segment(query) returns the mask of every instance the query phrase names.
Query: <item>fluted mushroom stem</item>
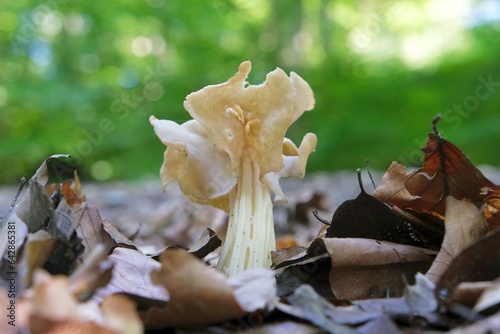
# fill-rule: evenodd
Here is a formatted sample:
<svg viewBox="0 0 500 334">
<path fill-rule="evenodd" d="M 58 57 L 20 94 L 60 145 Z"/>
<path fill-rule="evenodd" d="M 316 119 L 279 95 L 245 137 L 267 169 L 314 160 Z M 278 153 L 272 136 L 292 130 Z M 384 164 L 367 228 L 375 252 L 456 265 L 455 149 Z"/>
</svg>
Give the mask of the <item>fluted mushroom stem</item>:
<svg viewBox="0 0 500 334">
<path fill-rule="evenodd" d="M 230 193 L 230 207 L 228 229 L 217 267 L 221 271 L 230 276 L 255 267 L 262 267 L 269 268 L 271 264 L 271 251 L 275 251 L 275 238 L 273 214 L 273 207 L 269 188 L 260 181 L 260 165 L 244 155 L 241 166 L 242 170 L 239 177 L 237 185 Z"/>
</svg>

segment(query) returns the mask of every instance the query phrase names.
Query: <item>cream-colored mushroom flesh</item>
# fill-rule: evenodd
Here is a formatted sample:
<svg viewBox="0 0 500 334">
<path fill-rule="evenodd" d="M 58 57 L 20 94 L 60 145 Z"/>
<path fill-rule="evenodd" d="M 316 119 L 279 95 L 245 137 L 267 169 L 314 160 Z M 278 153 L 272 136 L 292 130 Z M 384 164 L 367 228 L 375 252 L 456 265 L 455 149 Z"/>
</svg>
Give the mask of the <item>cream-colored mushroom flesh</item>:
<svg viewBox="0 0 500 334">
<path fill-rule="evenodd" d="M 275 241 L 271 195 L 271 189 L 276 195 L 275 200 L 287 201 L 279 185 L 279 177 L 303 177 L 308 157 L 316 148 L 316 135 L 307 133 L 298 149 L 285 135 L 288 127 L 307 110 L 314 108 L 314 98 L 311 88 L 301 77 L 292 72 L 289 78 L 280 68 L 268 73 L 265 83 L 258 85 L 249 85 L 246 80 L 252 64 L 248 61 L 241 64 L 237 73 L 225 83 L 208 86 L 187 96 L 184 106 L 193 119 L 181 125 L 168 121 L 158 120 L 152 116 L 150 120 L 157 135 L 167 147 L 160 173 L 164 187 L 174 181 L 178 181 L 181 189 L 192 202 L 216 206 L 229 212 L 228 229 L 217 268 L 230 276 L 253 267 L 269 267 L 271 263 L 271 251 L 275 249 Z"/>
</svg>

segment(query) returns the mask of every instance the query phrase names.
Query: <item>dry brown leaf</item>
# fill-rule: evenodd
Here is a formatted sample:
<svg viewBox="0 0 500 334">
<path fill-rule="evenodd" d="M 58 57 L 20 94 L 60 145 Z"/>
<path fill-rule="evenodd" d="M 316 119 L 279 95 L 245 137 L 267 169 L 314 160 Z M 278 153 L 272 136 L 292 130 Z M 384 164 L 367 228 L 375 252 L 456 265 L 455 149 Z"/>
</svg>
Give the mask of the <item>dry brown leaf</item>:
<svg viewBox="0 0 500 334">
<path fill-rule="evenodd" d="M 405 182 L 411 174 L 407 174 L 406 167 L 395 161 L 393 161 L 382 177 L 380 185 L 375 190 L 372 195 L 381 201 L 401 208 L 405 208 L 409 206 L 415 198 L 409 193 L 405 186 Z"/>
<path fill-rule="evenodd" d="M 107 253 L 102 245 L 98 245 L 86 259 L 69 278 L 69 282 L 72 293 L 80 302 L 91 297 L 97 288 L 105 286 L 112 279 L 113 261 L 107 260 L 108 256 Z"/>
<path fill-rule="evenodd" d="M 110 295 L 102 302 L 101 307 L 105 319 L 106 327 L 113 329 L 115 333 L 124 334 L 139 334 L 143 333 L 143 326 L 137 312 L 135 303 L 125 296 L 121 295 Z"/>
<path fill-rule="evenodd" d="M 213 268 L 208 267 L 195 257 L 182 250 L 166 249 L 160 258 L 162 264 L 160 270 L 153 271 L 151 275 L 154 282 L 161 284 L 166 288 L 170 295 L 170 300 L 165 307 L 152 308 L 146 312 L 142 313 L 141 316 L 147 328 L 159 328 L 167 326 L 185 326 L 202 325 L 223 322 L 241 316 L 246 313 L 238 304 L 233 294 L 233 290 L 228 284 L 225 276 Z"/>
<path fill-rule="evenodd" d="M 495 308 L 500 311 L 500 277 L 495 280 L 495 281 L 491 282 L 491 285 L 485 289 L 481 296 L 474 307 L 475 312 L 482 312 L 489 309 Z"/>
<path fill-rule="evenodd" d="M 276 269 L 284 269 L 278 277 L 278 295 L 285 295 L 290 293 L 301 284 L 310 284 L 324 297 L 350 300 L 394 296 L 401 296 L 405 286 L 402 275 L 411 280 L 417 272 L 426 271 L 431 264 L 436 252 L 431 250 L 411 246 L 360 238 L 316 238 L 305 251 L 299 253 L 300 248 L 290 253 L 292 257 L 286 260 L 281 259 Z M 286 255 L 282 253 L 282 258 Z"/>
<path fill-rule="evenodd" d="M 402 276 L 413 278 L 417 272 L 425 271 L 430 265 L 436 252 L 429 250 L 415 247 L 368 239 L 354 238 L 326 238 L 320 240 L 330 255 L 332 268 L 330 272 L 330 285 L 333 293 L 337 298 L 350 300 L 402 296 L 405 286 Z"/>
<path fill-rule="evenodd" d="M 54 196 L 62 196 L 66 201 L 71 208 L 86 201 L 85 196 L 82 191 L 82 187 L 76 169 L 74 172 L 74 179 L 66 182 L 60 183 L 55 183 L 49 184 L 44 187 L 45 194 L 49 197 Z"/>
<path fill-rule="evenodd" d="M 443 218 L 445 211 L 445 198 L 450 195 L 458 199 L 466 199 L 480 206 L 486 203 L 484 210 L 485 215 L 491 230 L 500 227 L 500 188 L 485 177 L 469 160 L 458 147 L 447 141 L 434 129 L 434 133 L 430 133 L 427 145 L 422 149 L 425 154 L 423 167 L 407 175 L 405 167 L 393 162 L 384 176 L 380 187 L 376 189 L 373 195 L 382 201 L 406 209 L 410 209 L 418 213 L 427 213 Z"/>
<path fill-rule="evenodd" d="M 24 285 L 29 286 L 32 281 L 32 277 L 35 270 L 44 266 L 47 261 L 59 244 L 59 240 L 52 236 L 46 230 L 40 230 L 36 232 L 28 234 L 27 240 L 26 240 L 22 257 L 18 264 L 19 267 L 24 276 Z"/>
<path fill-rule="evenodd" d="M 113 276 L 111 280 L 105 287 L 98 290 L 96 296 L 99 299 L 103 299 L 108 296 L 117 293 L 123 293 L 127 294 L 137 302 L 141 304 L 141 308 L 165 303 L 169 298 L 168 293 L 161 287 L 155 285 L 151 282 L 150 273 L 160 268 L 160 263 L 136 250 L 132 249 L 117 247 L 108 258 L 114 263 Z"/>
<path fill-rule="evenodd" d="M 481 282 L 492 281 L 500 276 L 500 247 L 497 246 L 500 244 L 500 230 L 498 229 L 482 238 L 462 251 L 453 260 L 441 277 L 436 286 L 436 296 L 445 304 L 449 305 L 464 298 L 461 294 L 463 295 L 462 287 L 458 289 L 455 288 L 465 282 Z M 470 301 L 471 307 L 475 300 Z M 478 290 L 477 285 L 473 290 Z M 468 288 L 470 293 L 472 288 Z"/>
<path fill-rule="evenodd" d="M 253 279 L 254 283 L 248 283 L 248 278 L 255 274 L 250 271 L 232 277 L 230 281 L 221 273 L 209 267 L 192 255 L 182 250 L 176 249 L 166 249 L 160 258 L 162 265 L 160 270 L 154 271 L 151 275 L 155 282 L 164 286 L 170 294 L 170 301 L 163 307 L 154 307 L 140 314 L 147 328 L 161 328 L 167 326 L 189 326 L 213 324 L 230 320 L 246 314 L 266 305 L 272 301 L 267 299 L 274 299 L 275 291 L 270 290 L 268 286 L 270 282 L 262 277 L 272 278 L 272 285 L 274 286 L 274 276 L 267 271 L 262 275 L 257 274 Z M 242 305 L 238 302 L 245 303 L 253 297 L 252 304 Z M 247 285 L 255 288 L 248 289 Z M 254 284 L 260 285 L 257 288 Z"/>
<path fill-rule="evenodd" d="M 74 215 L 76 223 L 75 229 L 79 237 L 82 239 L 82 243 L 85 247 L 83 257 L 85 259 L 97 245 L 103 245 L 107 252 L 119 242 L 125 245 L 132 247 L 133 243 L 117 231 L 109 222 L 103 221 L 96 207 L 87 203 L 83 203 L 74 207 Z"/>
<path fill-rule="evenodd" d="M 264 268 L 253 268 L 255 269 L 245 271 L 237 275 L 229 277 L 227 281 L 233 290 L 234 296 L 237 302 L 243 310 L 249 313 L 261 309 L 265 309 L 275 302 L 276 298 L 275 272 Z"/>
<path fill-rule="evenodd" d="M 115 246 L 119 247 L 123 247 L 133 249 L 137 249 L 137 248 L 134 242 L 122 234 L 113 224 L 106 220 L 102 221 L 103 228 L 115 243 Z"/>
<path fill-rule="evenodd" d="M 445 236 L 440 250 L 430 269 L 427 271 L 426 276 L 436 284 L 451 262 L 461 251 L 486 234 L 488 230 L 488 225 L 481 210 L 479 210 L 475 204 L 464 200 L 458 200 L 449 195 L 446 199 Z"/>
<path fill-rule="evenodd" d="M 481 333 L 488 334 L 495 334 L 499 333 L 500 323 L 500 311 L 495 314 L 491 316 L 476 322 L 472 324 L 456 328 L 446 333 L 449 334 L 477 334 Z"/>
<path fill-rule="evenodd" d="M 203 258 L 216 249 L 221 246 L 221 240 L 217 236 L 215 232 L 208 227 L 202 234 L 198 240 L 190 247 L 189 252 L 201 260 Z"/>
<path fill-rule="evenodd" d="M 79 310 L 77 301 L 70 291 L 68 279 L 64 276 L 52 276 L 40 269 L 35 272 L 34 279 L 34 284 L 33 288 L 28 295 L 23 298 L 20 302 L 19 312 L 21 316 L 20 321 L 21 328 L 29 328 L 30 333 L 34 334 L 59 333 L 75 332 L 90 333 L 102 333 L 111 334 L 113 332 L 92 322 Z"/>
<path fill-rule="evenodd" d="M 486 289 L 490 288 L 495 283 L 491 281 L 483 281 L 479 282 L 463 282 L 457 285 L 453 290 L 453 298 L 455 302 L 471 307 L 477 302 Z"/>
</svg>

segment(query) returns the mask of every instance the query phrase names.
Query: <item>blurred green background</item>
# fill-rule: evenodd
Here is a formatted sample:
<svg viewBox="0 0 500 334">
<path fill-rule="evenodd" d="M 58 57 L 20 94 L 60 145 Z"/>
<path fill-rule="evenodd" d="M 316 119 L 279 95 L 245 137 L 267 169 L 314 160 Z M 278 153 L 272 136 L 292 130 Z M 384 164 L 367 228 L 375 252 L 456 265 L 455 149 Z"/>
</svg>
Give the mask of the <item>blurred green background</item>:
<svg viewBox="0 0 500 334">
<path fill-rule="evenodd" d="M 305 132 L 316 132 L 319 142 L 307 168 L 311 171 L 362 168 L 368 158 L 373 168 L 385 169 L 393 159 L 409 165 L 418 165 L 432 118 L 440 112 L 444 116 L 438 127 L 446 137 L 457 145 L 477 164 L 500 165 L 500 1 L 475 1 L 432 0 L 426 1 L 242 0 L 194 1 L 188 0 L 98 1 L 48 0 L 2 0 L 0 8 L 0 183 L 16 183 L 22 175 L 29 177 L 46 157 L 55 153 L 72 153 L 83 179 L 109 180 L 157 177 L 164 148 L 154 134 L 148 120 L 149 115 L 181 122 L 190 119 L 182 104 L 186 95 L 207 85 L 224 82 L 235 73 L 242 60 L 251 60 L 254 65 L 248 81 L 253 84 L 261 83 L 267 73 L 277 67 L 298 73 L 312 86 L 317 101 L 315 110 L 307 113 L 289 129 L 288 136 L 298 144 Z"/>
</svg>

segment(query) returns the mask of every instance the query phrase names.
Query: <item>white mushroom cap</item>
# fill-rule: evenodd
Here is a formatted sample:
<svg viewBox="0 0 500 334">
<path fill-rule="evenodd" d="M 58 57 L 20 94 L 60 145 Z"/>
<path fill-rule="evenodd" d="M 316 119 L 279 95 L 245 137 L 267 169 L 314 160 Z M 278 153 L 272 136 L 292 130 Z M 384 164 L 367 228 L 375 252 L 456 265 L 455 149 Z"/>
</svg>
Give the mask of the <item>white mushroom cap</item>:
<svg viewBox="0 0 500 334">
<path fill-rule="evenodd" d="M 174 181 L 178 181 L 181 189 L 187 197 L 195 203 L 206 204 L 228 210 L 228 194 L 237 183 L 242 156 L 246 155 L 259 165 L 260 180 L 277 195 L 276 200 L 287 200 L 278 183 L 279 178 L 292 176 L 303 177 L 308 157 L 316 147 L 316 136 L 310 133 L 305 136 L 299 148 L 284 136 L 289 126 L 306 111 L 312 109 L 315 103 L 312 90 L 302 78 L 292 72 L 289 78 L 284 71 L 278 68 L 268 74 L 265 82 L 259 85 L 248 85 L 246 80 L 251 68 L 251 61 L 245 61 L 240 65 L 237 73 L 225 83 L 209 86 L 188 95 L 184 103 L 184 107 L 194 119 L 180 125 L 172 121 L 160 120 L 151 115 L 150 121 L 157 135 L 167 147 L 160 173 L 164 187 Z"/>
</svg>

